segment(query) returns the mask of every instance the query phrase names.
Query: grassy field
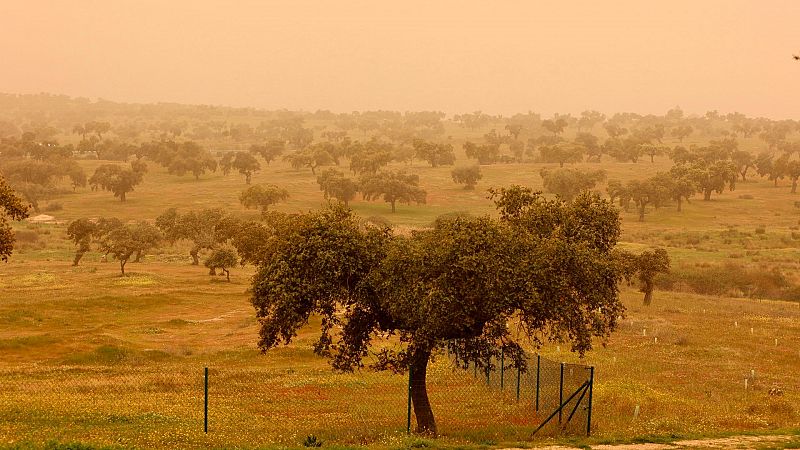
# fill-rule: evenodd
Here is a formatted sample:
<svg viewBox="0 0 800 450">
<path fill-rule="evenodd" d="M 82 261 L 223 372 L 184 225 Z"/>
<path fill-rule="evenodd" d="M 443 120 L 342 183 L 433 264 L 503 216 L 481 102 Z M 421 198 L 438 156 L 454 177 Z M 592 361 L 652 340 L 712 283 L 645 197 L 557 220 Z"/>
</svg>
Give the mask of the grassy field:
<svg viewBox="0 0 800 450">
<path fill-rule="evenodd" d="M 374 445 L 391 448 L 434 445 L 405 435 L 405 378 L 386 374 L 335 375 L 311 351 L 314 323 L 292 345 L 262 355 L 256 350 L 257 325 L 247 294 L 252 268 L 233 269 L 231 284 L 207 275 L 205 269 L 192 266 L 183 246 L 161 248 L 127 268 L 129 276 L 119 277 L 118 265 L 89 253 L 78 268 L 70 267 L 73 248 L 64 235 L 65 223 L 79 217 L 113 217 L 152 220 L 167 208 L 192 209 L 219 207 L 244 217 L 258 217 L 238 204 L 238 193 L 247 186 L 239 174 L 174 177 L 152 163 L 144 182 L 121 203 L 108 193 L 79 189 L 50 200 L 64 208 L 51 212 L 61 224 L 16 224 L 20 237 L 19 248 L 9 263 L 0 268 L 0 446 L 53 440 L 140 447 L 300 446 L 308 434 L 316 434 L 328 445 Z M 627 314 L 617 332 L 582 361 L 596 367 L 594 435 L 579 444 L 799 429 L 800 303 L 743 298 L 747 286 L 722 287 L 722 295 L 700 295 L 680 278 L 666 291 L 657 291 L 653 306 L 644 307 L 634 286 L 622 289 Z M 712 266 L 759 273 L 780 269 L 789 283 L 797 283 L 800 258 L 800 213 L 785 181 L 777 187 L 755 177 L 708 202 L 696 198 L 679 213 L 669 206 L 648 212 L 645 222 L 638 222 L 634 212 L 623 212 L 623 247 L 635 248 L 658 245 L 667 246 L 676 273 L 700 273 Z M 431 393 L 443 436 L 439 444 L 456 445 L 511 444 L 527 440 L 535 417 L 514 404 L 484 390 L 440 361 L 431 379 Z M 443 213 L 491 214 L 493 209 L 485 189 L 517 183 L 541 190 L 540 164 L 502 164 L 482 166 L 483 177 L 475 191 L 465 191 L 451 181 L 450 167 L 430 168 L 417 161 L 407 169 L 418 174 L 429 196 L 425 205 L 400 205 L 393 215 L 387 203 L 356 200 L 350 205 L 363 217 L 379 216 L 402 229 L 425 226 Z M 273 183 L 290 190 L 290 199 L 274 208 L 281 211 L 305 211 L 325 203 L 311 170 L 295 171 L 280 161 L 254 175 L 253 183 Z M 582 163 L 575 166 L 605 169 L 608 179 L 630 180 L 670 168 L 669 159 L 659 156 L 654 163 Z M 202 367 L 211 367 L 211 433 L 202 434 Z M 542 354 L 558 360 L 577 361 L 565 346 L 548 345 Z M 472 136 L 456 128 L 448 130 L 455 146 Z M 80 161 L 90 174 L 101 161 Z M 756 141 L 741 143 L 741 147 L 756 150 Z M 85 397 L 86 392 L 103 393 L 96 397 Z M 468 162 L 461 153 L 456 164 Z"/>
</svg>

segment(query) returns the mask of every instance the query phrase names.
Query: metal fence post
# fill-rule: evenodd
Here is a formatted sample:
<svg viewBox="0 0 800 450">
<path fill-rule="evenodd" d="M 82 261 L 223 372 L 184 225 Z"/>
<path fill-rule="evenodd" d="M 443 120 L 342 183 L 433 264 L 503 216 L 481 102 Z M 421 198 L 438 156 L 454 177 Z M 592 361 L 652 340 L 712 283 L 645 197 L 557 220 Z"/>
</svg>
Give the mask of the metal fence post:
<svg viewBox="0 0 800 450">
<path fill-rule="evenodd" d="M 408 389 L 407 396 L 407 433 L 410 433 L 411 427 L 411 414 L 412 400 L 411 396 L 412 388 L 412 380 L 413 368 L 409 367 Z"/>
<path fill-rule="evenodd" d="M 535 411 L 537 411 L 538 413 L 539 407 L 540 385 L 540 361 L 541 357 L 538 353 L 537 355 L 537 359 L 536 378 L 536 383 L 535 406 Z"/>
<path fill-rule="evenodd" d="M 500 387 L 501 391 L 504 390 L 504 352 L 501 348 L 500 369 Z"/>
<path fill-rule="evenodd" d="M 564 364 L 565 363 L 561 362 L 560 367 L 560 377 L 559 400 L 559 404 L 563 404 L 563 397 L 564 375 Z M 559 411 L 559 424 L 561 424 L 562 418 L 562 413 L 560 409 Z"/>
<path fill-rule="evenodd" d="M 520 394 L 521 374 L 521 367 L 517 366 L 516 390 L 516 400 L 519 401 L 520 399 Z"/>
<path fill-rule="evenodd" d="M 587 428 L 587 436 L 590 436 L 591 432 L 592 403 L 593 384 L 594 376 L 594 369 L 593 365 L 590 369 L 589 391 L 588 402 Z"/>
<path fill-rule="evenodd" d="M 205 367 L 204 370 L 204 433 L 208 433 L 208 384 L 209 374 L 208 367 Z"/>
</svg>

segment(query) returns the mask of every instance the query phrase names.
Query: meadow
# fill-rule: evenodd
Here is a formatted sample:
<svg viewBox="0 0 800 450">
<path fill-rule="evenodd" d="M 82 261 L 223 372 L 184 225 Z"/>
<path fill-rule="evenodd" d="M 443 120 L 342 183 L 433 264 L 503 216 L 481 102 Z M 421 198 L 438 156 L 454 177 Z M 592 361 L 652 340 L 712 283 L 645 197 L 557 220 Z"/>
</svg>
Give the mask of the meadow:
<svg viewBox="0 0 800 450">
<path fill-rule="evenodd" d="M 262 354 L 256 348 L 258 325 L 247 293 L 253 267 L 233 268 L 230 284 L 190 264 L 189 252 L 181 244 L 153 249 L 141 263 L 130 263 L 127 277 L 120 277 L 117 263 L 103 261 L 98 253 L 89 253 L 77 268 L 70 265 L 75 250 L 64 234 L 67 222 L 82 217 L 117 217 L 124 220 L 152 220 L 170 206 L 185 210 L 218 207 L 242 217 L 257 219 L 258 212 L 241 208 L 237 196 L 247 185 L 237 173 L 178 177 L 151 163 L 144 182 L 122 203 L 107 192 L 82 189 L 50 199 L 56 223 L 15 223 L 19 239 L 15 255 L 0 270 L 0 447 L 56 441 L 147 448 L 301 446 L 308 435 L 316 435 L 328 446 L 375 446 L 389 448 L 432 446 L 532 445 L 565 441 L 584 445 L 749 433 L 791 433 L 800 427 L 800 388 L 796 374 L 800 367 L 800 302 L 800 279 L 800 212 L 786 182 L 774 183 L 755 176 L 707 202 L 696 197 L 678 213 L 672 205 L 648 211 L 643 223 L 633 211 L 623 211 L 622 248 L 666 247 L 672 260 L 672 273 L 660 278 L 653 305 L 645 307 L 635 286 L 622 286 L 622 298 L 628 310 L 616 333 L 579 361 L 596 367 L 593 432 L 590 438 L 542 436 L 531 442 L 529 434 L 535 418 L 513 402 L 486 391 L 439 361 L 431 380 L 431 393 L 443 436 L 437 442 L 405 435 L 405 377 L 367 372 L 335 375 L 312 351 L 315 322 L 291 345 Z M 417 173 L 429 195 L 424 205 L 400 205 L 394 214 L 385 202 L 356 199 L 350 205 L 363 218 L 388 222 L 401 231 L 428 226 L 438 215 L 451 213 L 494 214 L 486 189 L 517 184 L 543 189 L 539 169 L 555 164 L 527 163 L 484 165 L 476 190 L 465 190 L 450 179 L 451 166 L 433 168 L 419 161 L 390 165 Z M 272 183 L 289 190 L 290 198 L 273 209 L 290 213 L 322 207 L 326 203 L 313 174 L 277 160 L 254 175 L 253 183 Z M 672 166 L 666 155 L 653 161 L 578 163 L 573 167 L 605 169 L 608 180 L 627 180 L 649 176 Z M 460 144 L 489 130 L 469 131 L 448 122 L 445 134 L 457 150 L 457 165 L 467 163 Z M 202 368 L 211 368 L 211 422 L 209 435 L 202 433 Z M 550 344 L 539 350 L 549 358 L 578 363 L 566 344 Z M 761 144 L 755 138 L 740 140 L 740 148 L 756 152 Z M 208 144 L 213 153 L 235 150 L 235 144 Z M 89 174 L 104 161 L 79 160 Z M 89 401 L 81 392 L 107 392 Z M 763 276 L 778 270 L 780 280 Z"/>
</svg>

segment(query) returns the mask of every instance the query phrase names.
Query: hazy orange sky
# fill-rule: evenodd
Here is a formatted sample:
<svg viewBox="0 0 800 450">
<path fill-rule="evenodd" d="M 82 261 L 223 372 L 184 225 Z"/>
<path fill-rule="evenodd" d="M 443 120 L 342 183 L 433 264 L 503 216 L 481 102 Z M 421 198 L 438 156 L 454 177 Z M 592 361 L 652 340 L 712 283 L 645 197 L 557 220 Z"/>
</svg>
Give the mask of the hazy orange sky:
<svg viewBox="0 0 800 450">
<path fill-rule="evenodd" d="M 662 113 L 677 104 L 690 114 L 712 109 L 778 118 L 800 118 L 800 61 L 791 60 L 792 53 L 800 53 L 800 1 L 613 1 L 606 2 L 456 1 L 284 1 L 30 1 L 0 0 L 0 92 L 20 93 L 46 92 L 133 102 L 162 101 L 294 109 L 346 111 L 372 109 L 510 112 L 578 112 L 589 108 L 607 112 Z"/>
</svg>

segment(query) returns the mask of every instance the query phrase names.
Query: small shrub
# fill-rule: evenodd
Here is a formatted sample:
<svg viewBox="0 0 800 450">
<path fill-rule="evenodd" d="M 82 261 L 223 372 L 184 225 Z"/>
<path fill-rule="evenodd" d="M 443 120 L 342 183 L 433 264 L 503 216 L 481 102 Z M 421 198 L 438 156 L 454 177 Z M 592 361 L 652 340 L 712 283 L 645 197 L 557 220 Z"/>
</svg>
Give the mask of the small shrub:
<svg viewBox="0 0 800 450">
<path fill-rule="evenodd" d="M 659 275 L 656 279 L 656 286 L 661 289 L 670 290 L 686 290 L 700 294 L 737 297 L 781 299 L 786 300 L 800 300 L 800 286 L 796 285 L 777 268 L 760 267 L 752 268 L 732 262 L 721 264 L 698 263 L 693 266 L 680 266 L 672 268 L 671 273 Z"/>
<path fill-rule="evenodd" d="M 321 447 L 322 445 L 322 441 L 318 439 L 315 435 L 312 434 L 307 436 L 304 441 L 303 444 L 304 447 Z"/>
<path fill-rule="evenodd" d="M 760 226 L 755 229 L 755 233 L 759 235 L 762 235 L 766 233 L 766 229 L 764 226 Z"/>
<path fill-rule="evenodd" d="M 739 199 L 742 199 L 751 200 L 755 198 L 750 194 L 743 194 L 738 196 Z"/>
</svg>

